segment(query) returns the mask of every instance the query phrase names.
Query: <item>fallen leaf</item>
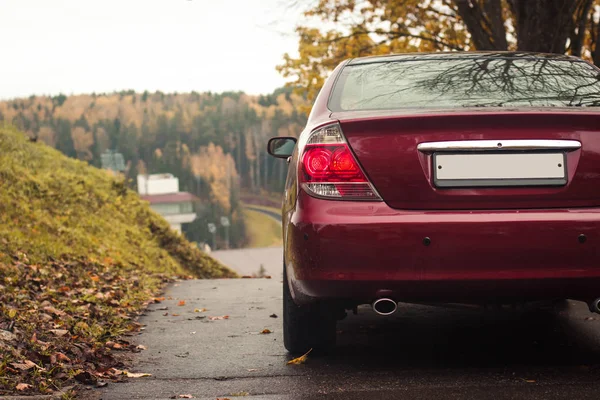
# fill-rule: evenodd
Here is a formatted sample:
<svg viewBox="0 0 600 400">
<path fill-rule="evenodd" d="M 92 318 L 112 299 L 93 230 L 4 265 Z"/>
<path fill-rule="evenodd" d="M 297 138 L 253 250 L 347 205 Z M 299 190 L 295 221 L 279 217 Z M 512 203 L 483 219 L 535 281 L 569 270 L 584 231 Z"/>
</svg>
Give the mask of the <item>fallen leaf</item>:
<svg viewBox="0 0 600 400">
<path fill-rule="evenodd" d="M 229 316 L 227 315 L 223 315 L 225 316 L 209 316 L 208 319 L 212 321 L 219 320 L 225 320 L 229 319 Z"/>
<path fill-rule="evenodd" d="M 259 333 L 264 334 L 269 334 L 273 332 L 271 331 L 269 331 L 271 330 L 264 328 L 266 329 L 264 329 Z"/>
<path fill-rule="evenodd" d="M 94 375 L 87 371 L 83 371 L 79 370 L 81 371 L 75 375 L 74 378 L 78 381 L 84 384 L 95 384 L 98 380 L 98 378 Z"/>
<path fill-rule="evenodd" d="M 54 358 L 55 357 L 57 361 L 66 362 L 71 362 L 71 359 L 67 356 L 64 354 L 60 352 L 58 352 L 54 354 Z"/>
<path fill-rule="evenodd" d="M 152 375 L 148 373 L 133 373 L 128 371 L 124 371 L 124 372 L 127 377 L 134 378 L 148 377 Z"/>
<path fill-rule="evenodd" d="M 312 347 L 310 350 L 303 355 L 299 357 L 293 359 L 287 362 L 287 365 L 297 365 L 305 363 L 307 359 L 308 354 L 312 351 Z"/>
<path fill-rule="evenodd" d="M 42 309 L 47 312 L 58 316 L 62 316 L 66 315 L 64 311 L 59 310 L 52 306 L 47 306 Z"/>
<path fill-rule="evenodd" d="M 181 394 L 176 397 L 179 398 L 190 399 L 194 397 L 190 394 Z"/>
<path fill-rule="evenodd" d="M 147 347 L 143 345 L 138 345 L 137 344 L 136 349 L 141 350 L 147 350 Z"/>
<path fill-rule="evenodd" d="M 272 314 L 271 313 L 270 318 L 277 318 L 279 317 L 275 314 Z"/>
<path fill-rule="evenodd" d="M 198 308 L 194 309 L 195 314 L 196 313 L 209 311 L 205 308 L 203 308 L 199 309 Z"/>
<path fill-rule="evenodd" d="M 32 386 L 32 385 L 24 383 L 20 383 L 16 385 L 16 389 L 19 391 L 23 391 L 31 388 Z"/>
<path fill-rule="evenodd" d="M 184 306 L 186 304 L 185 300 L 181 300 L 178 302 L 178 306 Z"/>
<path fill-rule="evenodd" d="M 68 332 L 67 330 L 61 329 L 52 329 L 48 331 L 50 332 L 56 336 L 60 337 L 65 336 Z"/>
<path fill-rule="evenodd" d="M 4 330 L 0 330 L 0 341 L 7 341 L 5 342 L 13 341 L 17 339 L 17 336 L 13 333 L 9 331 Z"/>
<path fill-rule="evenodd" d="M 181 314 L 175 313 L 170 314 L 173 316 L 178 316 Z"/>
<path fill-rule="evenodd" d="M 26 360 L 22 363 L 11 363 L 10 365 L 14 368 L 25 371 L 35 367 L 40 368 L 38 365 L 33 362 L 29 360 Z"/>
</svg>

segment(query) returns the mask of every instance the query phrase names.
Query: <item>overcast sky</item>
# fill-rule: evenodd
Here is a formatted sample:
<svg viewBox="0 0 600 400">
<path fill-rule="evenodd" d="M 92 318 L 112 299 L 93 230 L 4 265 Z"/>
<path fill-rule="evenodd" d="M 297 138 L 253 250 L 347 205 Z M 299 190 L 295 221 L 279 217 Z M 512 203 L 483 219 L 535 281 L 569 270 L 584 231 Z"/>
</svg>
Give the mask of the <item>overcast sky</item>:
<svg viewBox="0 0 600 400">
<path fill-rule="evenodd" d="M 298 14 L 283 6 L 285 0 L 0 0 L 0 98 L 24 97 L 34 94 L 72 94 L 110 91 L 128 89 L 172 92 L 241 90 L 252 94 L 267 93 L 282 85 L 284 80 L 275 69 L 285 52 L 296 53 L 297 40 L 293 33 Z"/>
</svg>

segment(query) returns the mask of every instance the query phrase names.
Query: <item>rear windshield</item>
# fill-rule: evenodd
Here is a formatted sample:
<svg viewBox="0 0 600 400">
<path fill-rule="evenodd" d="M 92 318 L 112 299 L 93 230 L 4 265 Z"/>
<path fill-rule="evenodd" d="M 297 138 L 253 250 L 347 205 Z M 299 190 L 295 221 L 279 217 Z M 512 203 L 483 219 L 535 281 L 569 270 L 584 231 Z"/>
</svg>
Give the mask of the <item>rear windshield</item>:
<svg viewBox="0 0 600 400">
<path fill-rule="evenodd" d="M 525 59 L 490 57 L 453 58 L 431 58 L 369 63 L 345 66 L 337 81 L 329 103 L 330 110 L 339 111 L 415 108 L 504 107 L 600 107 L 600 78 L 599 71 L 585 62 L 531 57 Z"/>
</svg>

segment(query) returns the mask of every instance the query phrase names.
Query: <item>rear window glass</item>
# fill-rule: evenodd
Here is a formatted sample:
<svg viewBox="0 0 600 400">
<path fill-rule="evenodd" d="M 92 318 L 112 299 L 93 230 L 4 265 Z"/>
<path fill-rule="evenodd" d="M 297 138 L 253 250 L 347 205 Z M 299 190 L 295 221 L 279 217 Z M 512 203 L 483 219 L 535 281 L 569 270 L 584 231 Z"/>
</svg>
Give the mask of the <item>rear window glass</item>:
<svg viewBox="0 0 600 400">
<path fill-rule="evenodd" d="M 375 109 L 489 107 L 600 107 L 600 76 L 598 70 L 585 62 L 542 58 L 504 58 L 493 57 L 455 58 L 433 58 L 405 60 L 348 65 L 342 71 L 337 81 L 328 106 L 334 111 L 366 110 Z"/>
</svg>

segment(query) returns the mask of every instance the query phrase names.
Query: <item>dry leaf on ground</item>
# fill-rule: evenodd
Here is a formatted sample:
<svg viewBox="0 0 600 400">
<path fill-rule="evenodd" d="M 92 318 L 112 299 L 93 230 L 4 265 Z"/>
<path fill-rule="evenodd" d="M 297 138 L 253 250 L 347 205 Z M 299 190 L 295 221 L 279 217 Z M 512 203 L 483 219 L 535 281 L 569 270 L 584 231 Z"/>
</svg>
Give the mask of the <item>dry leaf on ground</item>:
<svg viewBox="0 0 600 400">
<path fill-rule="evenodd" d="M 37 368 L 41 368 L 40 366 L 29 360 L 26 360 L 22 363 L 11 363 L 10 365 L 14 368 L 25 371 L 35 367 Z"/>
<path fill-rule="evenodd" d="M 209 311 L 205 308 L 203 308 L 199 309 L 198 308 L 194 309 L 195 314 L 196 313 Z"/>
<path fill-rule="evenodd" d="M 24 383 L 20 383 L 16 385 L 16 389 L 19 391 L 23 391 L 32 388 L 32 385 Z"/>
<path fill-rule="evenodd" d="M 209 316 L 208 319 L 212 321 L 219 320 L 225 320 L 229 319 L 229 316 L 227 315 L 223 315 L 225 316 Z"/>
<path fill-rule="evenodd" d="M 178 302 L 178 306 L 184 306 L 186 304 L 185 300 L 181 300 Z"/>
<path fill-rule="evenodd" d="M 264 328 L 266 329 L 264 329 L 259 333 L 264 334 L 269 334 L 273 332 L 271 331 L 269 331 L 271 330 Z"/>
<path fill-rule="evenodd" d="M 127 377 L 134 378 L 148 377 L 152 375 L 148 373 L 133 373 L 128 371 L 124 371 L 124 372 Z"/>
<path fill-rule="evenodd" d="M 297 365 L 305 363 L 307 359 L 308 354 L 312 351 L 312 347 L 308 352 L 301 356 L 293 359 L 287 362 L 287 365 Z"/>
</svg>

